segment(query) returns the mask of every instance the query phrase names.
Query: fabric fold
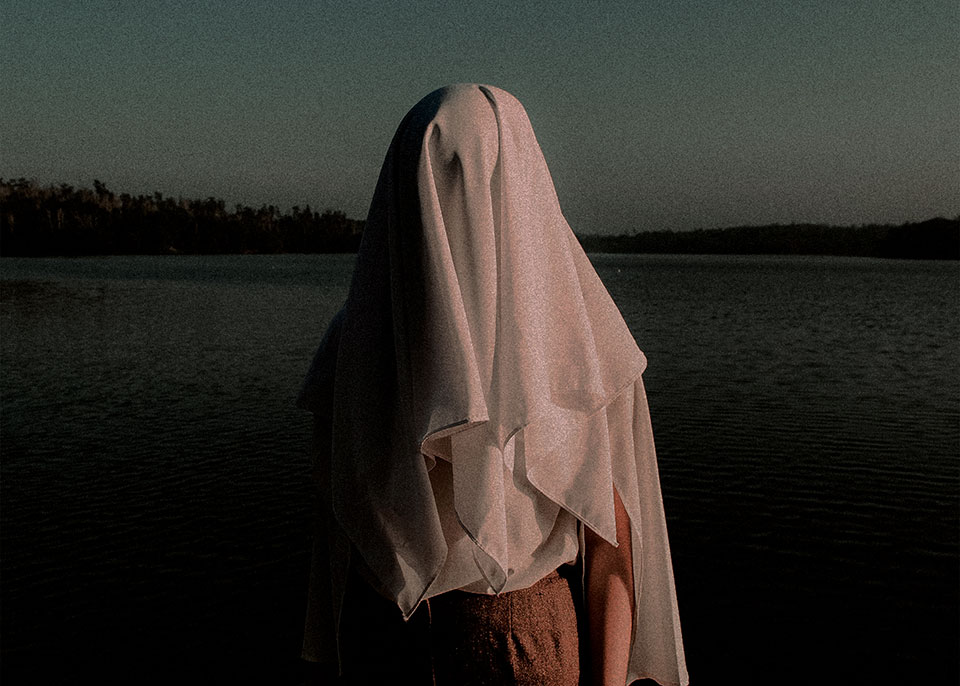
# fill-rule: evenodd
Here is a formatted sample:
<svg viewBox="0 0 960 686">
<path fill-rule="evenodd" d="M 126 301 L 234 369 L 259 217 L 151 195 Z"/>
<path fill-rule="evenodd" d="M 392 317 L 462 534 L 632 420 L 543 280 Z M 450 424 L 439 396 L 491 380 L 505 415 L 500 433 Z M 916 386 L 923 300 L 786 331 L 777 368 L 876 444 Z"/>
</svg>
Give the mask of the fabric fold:
<svg viewBox="0 0 960 686">
<path fill-rule="evenodd" d="M 656 462 L 642 380 L 647 361 L 562 214 L 550 174 L 523 106 L 511 94 L 490 86 L 459 84 L 430 93 L 407 114 L 390 144 L 374 193 L 348 298 L 318 350 L 297 403 L 330 416 L 329 457 L 325 467 L 335 525 L 346 536 L 375 587 L 409 618 L 423 598 L 454 589 L 495 594 L 528 587 L 579 553 L 578 521 L 616 546 L 615 488 L 631 519 L 637 611 L 630 672 L 666 683 L 685 683 L 686 674 Z"/>
</svg>

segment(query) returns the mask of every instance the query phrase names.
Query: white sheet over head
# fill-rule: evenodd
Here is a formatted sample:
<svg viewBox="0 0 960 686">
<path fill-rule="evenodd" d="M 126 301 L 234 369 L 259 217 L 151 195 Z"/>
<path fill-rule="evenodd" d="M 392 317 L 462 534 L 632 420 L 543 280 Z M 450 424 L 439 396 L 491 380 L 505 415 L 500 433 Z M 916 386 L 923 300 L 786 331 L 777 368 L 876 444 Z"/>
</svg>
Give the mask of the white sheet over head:
<svg viewBox="0 0 960 686">
<path fill-rule="evenodd" d="M 404 118 L 387 152 L 368 216 L 349 295 L 316 356 L 298 401 L 301 407 L 332 417 L 329 472 L 330 496 L 336 520 L 364 561 L 380 590 L 408 617 L 424 598 L 452 583 L 483 592 L 499 592 L 537 581 L 523 576 L 546 553 L 568 556 L 576 519 L 615 545 L 614 487 L 618 490 L 631 521 L 637 608 L 630 674 L 669 683 L 687 682 L 658 473 L 641 375 L 647 362 L 562 214 L 549 172 L 523 106 L 510 94 L 494 87 L 463 84 L 442 88 L 425 97 Z"/>
</svg>

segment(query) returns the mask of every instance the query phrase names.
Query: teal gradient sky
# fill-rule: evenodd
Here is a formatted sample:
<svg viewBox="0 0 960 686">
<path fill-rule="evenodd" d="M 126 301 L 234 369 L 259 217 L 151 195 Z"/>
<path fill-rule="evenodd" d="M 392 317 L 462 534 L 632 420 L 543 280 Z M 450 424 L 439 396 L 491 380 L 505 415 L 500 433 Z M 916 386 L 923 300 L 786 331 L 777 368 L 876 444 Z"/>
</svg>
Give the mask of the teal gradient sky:
<svg viewBox="0 0 960 686">
<path fill-rule="evenodd" d="M 400 118 L 421 96 L 447 82 L 478 81 L 508 89 L 525 104 L 552 172 L 565 213 L 577 232 L 624 232 L 786 222 L 868 223 L 909 221 L 960 214 L 960 1 L 791 1 L 473 2 L 166 2 L 5 0 L 0 7 L 0 175 L 91 187 L 95 177 L 117 191 L 220 198 L 232 203 L 344 209 L 351 217 L 364 217 L 384 154 Z"/>
</svg>

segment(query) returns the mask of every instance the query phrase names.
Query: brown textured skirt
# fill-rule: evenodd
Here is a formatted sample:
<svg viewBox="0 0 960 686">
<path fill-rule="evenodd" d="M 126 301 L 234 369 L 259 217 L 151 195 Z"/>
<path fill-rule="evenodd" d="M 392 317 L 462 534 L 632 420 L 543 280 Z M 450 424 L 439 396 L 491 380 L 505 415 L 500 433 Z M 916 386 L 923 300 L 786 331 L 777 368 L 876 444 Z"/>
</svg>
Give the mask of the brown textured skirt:
<svg viewBox="0 0 960 686">
<path fill-rule="evenodd" d="M 341 629 L 342 684 L 406 683 L 442 686 L 496 685 L 577 686 L 580 676 L 580 646 L 575 598 L 568 574 L 554 571 L 531 587 L 494 596 L 453 591 L 425 600 L 409 620 L 404 622 L 396 606 L 375 592 L 357 573 L 350 575 L 344 600 Z"/>
</svg>

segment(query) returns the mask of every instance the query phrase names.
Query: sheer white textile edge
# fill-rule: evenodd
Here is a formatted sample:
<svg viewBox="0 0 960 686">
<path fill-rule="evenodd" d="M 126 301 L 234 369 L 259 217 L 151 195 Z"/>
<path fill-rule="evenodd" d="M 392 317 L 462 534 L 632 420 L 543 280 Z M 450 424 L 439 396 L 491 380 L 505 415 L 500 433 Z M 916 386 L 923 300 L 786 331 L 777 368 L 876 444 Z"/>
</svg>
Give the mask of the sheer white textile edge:
<svg viewBox="0 0 960 686">
<path fill-rule="evenodd" d="M 688 683 L 656 458 L 641 375 L 647 362 L 561 213 L 550 175 L 524 109 L 512 95 L 494 87 L 463 84 L 440 89 L 424 98 L 404 118 L 387 153 L 373 198 L 347 303 L 331 324 L 303 385 L 297 405 L 329 420 L 329 435 L 320 437 L 330 456 L 321 467 L 321 491 L 329 504 L 332 547 L 319 549 L 313 570 L 332 591 L 332 598 L 312 589 L 304 656 L 320 660 L 333 633 L 352 543 L 381 593 L 409 617 L 424 598 L 455 588 L 493 594 L 526 587 L 578 554 L 577 520 L 616 545 L 613 488 L 619 493 L 632 525 L 636 612 L 629 679 L 652 678 L 665 685 Z"/>
</svg>

